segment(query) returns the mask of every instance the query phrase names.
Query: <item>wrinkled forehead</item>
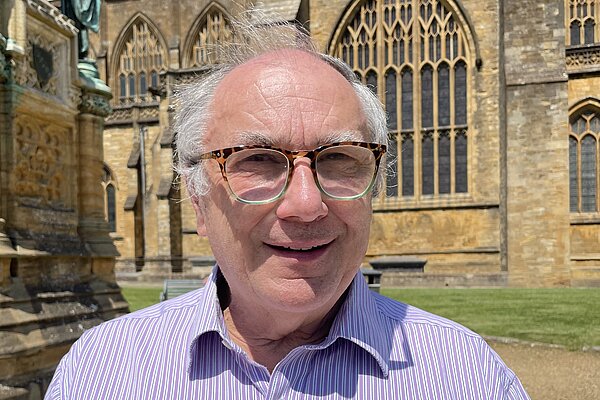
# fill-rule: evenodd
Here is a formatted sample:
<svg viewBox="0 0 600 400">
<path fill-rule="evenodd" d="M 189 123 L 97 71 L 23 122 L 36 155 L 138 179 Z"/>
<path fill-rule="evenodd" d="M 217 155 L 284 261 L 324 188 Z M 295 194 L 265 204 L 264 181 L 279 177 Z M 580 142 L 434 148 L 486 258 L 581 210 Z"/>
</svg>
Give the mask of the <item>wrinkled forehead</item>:
<svg viewBox="0 0 600 400">
<path fill-rule="evenodd" d="M 309 148 L 335 141 L 362 140 L 366 138 L 366 120 L 358 98 L 350 83 L 335 69 L 315 55 L 299 50 L 282 50 L 259 56 L 237 67 L 225 76 L 215 91 L 212 113 L 213 117 L 208 132 L 207 142 L 217 142 L 221 145 L 262 144 L 274 145 L 305 146 Z"/>
<path fill-rule="evenodd" d="M 268 52 L 252 58 L 233 69 L 224 79 L 222 83 L 232 80 L 236 82 L 242 81 L 244 77 L 250 80 L 265 79 L 272 70 L 282 70 L 289 71 L 289 78 L 297 77 L 305 80 L 316 81 L 323 83 L 331 82 L 340 85 L 349 86 L 349 82 L 336 70 L 316 54 L 298 49 L 281 49 L 274 51 Z"/>
</svg>

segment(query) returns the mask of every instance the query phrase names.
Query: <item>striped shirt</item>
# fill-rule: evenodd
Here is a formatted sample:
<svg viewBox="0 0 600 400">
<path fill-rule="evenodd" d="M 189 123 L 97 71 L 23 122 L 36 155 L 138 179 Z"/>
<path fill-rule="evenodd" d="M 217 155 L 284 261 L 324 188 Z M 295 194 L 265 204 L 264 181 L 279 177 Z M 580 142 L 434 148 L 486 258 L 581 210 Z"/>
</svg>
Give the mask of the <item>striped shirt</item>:
<svg viewBox="0 0 600 400">
<path fill-rule="evenodd" d="M 52 399 L 312 399 L 529 399 L 518 379 L 481 337 L 458 324 L 372 292 L 358 272 L 326 339 L 322 343 L 297 347 L 278 363 L 271 374 L 264 366 L 256 363 L 229 337 L 217 296 L 215 275 L 214 271 L 205 287 L 173 299 L 104 323 L 84 333 L 60 362 L 45 398 Z"/>
</svg>

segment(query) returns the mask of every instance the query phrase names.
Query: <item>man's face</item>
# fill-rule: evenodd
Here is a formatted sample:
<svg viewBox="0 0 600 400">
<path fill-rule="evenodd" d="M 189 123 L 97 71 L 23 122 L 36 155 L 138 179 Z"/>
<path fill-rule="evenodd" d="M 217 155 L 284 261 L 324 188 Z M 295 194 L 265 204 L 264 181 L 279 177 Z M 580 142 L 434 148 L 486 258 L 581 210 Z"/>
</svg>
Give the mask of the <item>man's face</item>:
<svg viewBox="0 0 600 400">
<path fill-rule="evenodd" d="M 208 195 L 194 199 L 199 234 L 208 236 L 214 255 L 231 289 L 231 305 L 241 304 L 263 310 L 305 313 L 329 310 L 346 290 L 366 253 L 371 215 L 371 195 L 352 201 L 332 200 L 322 195 L 315 183 L 308 158 L 296 159 L 291 180 L 285 194 L 275 202 L 262 205 L 242 204 L 230 196 L 216 160 L 206 162 L 211 189 Z M 213 116 L 207 129 L 206 150 L 214 150 L 239 145 L 260 144 L 264 142 L 280 148 L 292 150 L 311 149 L 340 139 L 370 141 L 370 136 L 366 131 L 366 118 L 350 85 L 341 75 L 320 60 L 300 51 L 288 51 L 283 54 L 266 54 L 236 68 L 218 85 L 213 106 Z"/>
</svg>

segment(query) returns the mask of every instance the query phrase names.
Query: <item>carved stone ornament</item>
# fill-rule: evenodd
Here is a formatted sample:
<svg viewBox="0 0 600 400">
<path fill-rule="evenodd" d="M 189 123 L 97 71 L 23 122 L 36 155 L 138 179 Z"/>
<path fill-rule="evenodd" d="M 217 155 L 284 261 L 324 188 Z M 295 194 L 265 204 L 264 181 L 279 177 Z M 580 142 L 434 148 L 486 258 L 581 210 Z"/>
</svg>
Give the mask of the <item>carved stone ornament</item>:
<svg viewBox="0 0 600 400">
<path fill-rule="evenodd" d="M 191 71 L 187 72 L 186 70 L 186 73 L 181 73 L 176 75 L 175 80 L 175 86 L 192 84 L 193 83 L 197 82 L 202 76 L 202 71 Z"/>
<path fill-rule="evenodd" d="M 158 120 L 159 116 L 159 108 L 157 104 L 156 106 L 150 107 L 145 107 L 140 109 L 140 113 L 139 118 L 141 120 L 151 120 L 155 119 Z"/>
<path fill-rule="evenodd" d="M 113 112 L 107 117 L 106 121 L 109 122 L 128 120 L 132 120 L 132 109 L 131 107 L 127 107 L 125 108 L 117 108 L 113 109 Z"/>
<path fill-rule="evenodd" d="M 83 113 L 87 113 L 97 115 L 102 117 L 106 117 L 110 114 L 112 110 L 107 97 L 97 94 L 89 92 L 85 92 L 81 97 L 81 102 L 79 106 L 79 110 Z"/>
<path fill-rule="evenodd" d="M 7 235 L 5 229 L 6 222 L 4 218 L 0 218 L 0 255 L 8 255 L 16 253 L 14 249 L 10 239 Z M 2 279 L 0 276 L 0 280 Z"/>
<path fill-rule="evenodd" d="M 32 47 L 32 63 L 37 75 L 38 82 L 39 82 L 41 87 L 45 87 L 53 75 L 54 66 L 53 61 L 53 56 L 51 52 L 40 46 L 33 44 Z"/>
<path fill-rule="evenodd" d="M 49 124 L 42 125 L 27 116 L 15 120 L 15 165 L 13 185 L 13 189 L 20 202 L 27 205 L 40 206 L 59 209 L 65 208 L 66 204 L 62 197 L 67 191 L 65 186 L 70 183 L 68 177 L 64 174 L 70 169 L 66 168 L 68 161 L 66 151 L 69 147 L 67 139 L 69 135 L 68 129 Z"/>
<path fill-rule="evenodd" d="M 26 3 L 30 10 L 45 18 L 49 18 L 56 24 L 62 28 L 66 30 L 71 32 L 71 34 L 76 35 L 78 30 L 70 19 L 62 13 L 55 7 L 46 0 L 41 1 L 37 0 L 26 0 Z"/>
<path fill-rule="evenodd" d="M 9 62 L 6 58 L 4 54 L 0 51 L 0 83 L 4 83 L 9 81 L 10 79 L 10 71 Z"/>
<path fill-rule="evenodd" d="M 592 47 L 594 48 L 578 49 L 567 49 L 566 66 L 569 71 L 584 70 L 588 70 L 591 68 L 597 69 L 600 68 L 600 47 Z"/>
<path fill-rule="evenodd" d="M 9 57 L 8 59 L 5 53 L 6 49 L 6 40 L 0 33 L 0 83 L 10 82 L 11 73 L 10 68 L 11 70 L 11 63 Z"/>
<path fill-rule="evenodd" d="M 75 108 L 79 108 L 80 105 L 82 100 L 81 97 L 81 89 L 73 85 L 69 89 L 68 95 L 69 103 Z"/>
<path fill-rule="evenodd" d="M 41 35 L 31 35 L 28 41 L 24 60 L 18 64 L 15 73 L 15 82 L 21 86 L 33 88 L 55 96 L 58 95 L 57 88 L 57 84 L 59 77 L 59 70 L 55 67 L 59 65 L 60 44 L 56 43 L 51 43 L 48 39 Z"/>
</svg>

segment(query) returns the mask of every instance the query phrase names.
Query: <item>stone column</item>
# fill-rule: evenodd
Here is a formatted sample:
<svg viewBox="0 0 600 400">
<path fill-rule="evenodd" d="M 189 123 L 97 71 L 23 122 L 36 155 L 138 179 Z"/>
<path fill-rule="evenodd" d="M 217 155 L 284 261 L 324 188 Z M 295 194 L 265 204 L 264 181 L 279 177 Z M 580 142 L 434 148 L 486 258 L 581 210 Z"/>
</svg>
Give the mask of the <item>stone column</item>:
<svg viewBox="0 0 600 400">
<path fill-rule="evenodd" d="M 16 256 L 16 252 L 9 237 L 7 235 L 5 231 L 8 206 L 8 176 L 10 168 L 9 164 L 10 156 L 10 134 L 11 106 L 7 96 L 2 95 L 2 91 L 0 91 L 0 287 L 6 287 L 10 280 L 10 269 L 11 259 Z M 7 40 L 0 33 L 0 85 L 8 84 L 12 80 L 10 66 L 10 61 L 7 50 Z"/>
<path fill-rule="evenodd" d="M 173 230 L 171 216 L 172 209 L 171 202 L 171 191 L 173 183 L 173 173 L 172 169 L 173 153 L 172 148 L 171 117 L 169 109 L 169 99 L 166 94 L 166 89 L 161 89 L 160 94 L 159 119 L 160 134 L 160 146 L 158 150 L 158 158 L 160 169 L 158 172 L 159 178 L 159 183 L 157 192 L 158 236 L 158 256 L 164 260 L 163 265 L 164 272 L 169 273 L 179 271 L 178 261 L 172 259 L 173 243 L 172 230 Z"/>
<path fill-rule="evenodd" d="M 104 158 L 103 147 L 104 118 L 111 112 L 109 101 L 112 96 L 109 87 L 99 79 L 98 72 L 94 63 L 87 60 L 80 60 L 78 66 L 79 73 L 81 80 L 82 100 L 79 106 L 78 126 L 79 138 L 79 194 L 78 198 L 79 218 L 79 232 L 90 254 L 93 258 L 92 272 L 111 281 L 114 280 L 114 257 L 119 255 L 109 235 L 109 228 L 104 215 L 104 192 L 101 184 Z M 109 258 L 103 261 L 93 257 Z"/>
<path fill-rule="evenodd" d="M 571 284 L 568 266 L 569 248 L 569 213 L 568 126 L 567 79 L 565 67 L 564 2 L 557 0 L 541 2 L 537 1 L 507 0 L 504 4 L 504 46 L 506 89 L 506 143 L 504 164 L 506 169 L 505 195 L 506 201 L 506 243 L 509 284 L 516 286 L 558 286 Z"/>
<path fill-rule="evenodd" d="M 83 331 L 126 312 L 127 307 L 114 276 L 115 252 L 103 214 L 104 204 L 101 184 L 103 119 L 108 112 L 109 89 L 97 77 L 90 63 L 81 63 L 77 69 L 75 27 L 46 0 L 16 0 L 0 2 L 0 147 L 0 379 L 3 386 L 1 398 L 41 399 L 60 359 Z M 3 39 L 6 32 L 15 37 Z"/>
</svg>

